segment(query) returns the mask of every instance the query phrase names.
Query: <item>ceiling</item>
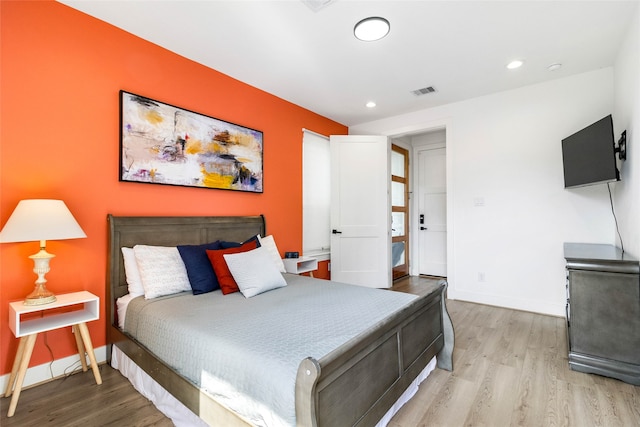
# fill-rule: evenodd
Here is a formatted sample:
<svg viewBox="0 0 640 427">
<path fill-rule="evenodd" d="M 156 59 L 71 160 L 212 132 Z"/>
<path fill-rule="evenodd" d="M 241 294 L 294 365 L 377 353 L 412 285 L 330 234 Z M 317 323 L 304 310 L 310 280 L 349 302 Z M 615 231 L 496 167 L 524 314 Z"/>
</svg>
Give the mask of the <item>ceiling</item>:
<svg viewBox="0 0 640 427">
<path fill-rule="evenodd" d="M 612 65 L 638 1 L 518 1 L 493 1 L 309 0 L 317 4 L 328 4 L 316 11 L 300 0 L 269 1 L 239 0 L 228 1 L 214 0 L 138 0 L 134 1 L 58 0 L 61 2 L 213 69 L 348 126 L 563 77 Z M 361 42 L 352 35 L 355 23 L 368 16 L 382 16 L 389 20 L 392 29 L 387 37 L 377 42 Z M 513 59 L 524 59 L 524 66 L 510 71 L 504 66 Z M 430 86 L 437 91 L 417 97 L 411 92 Z M 560 70 L 548 71 L 547 67 L 554 63 L 562 63 Z M 376 101 L 376 108 L 364 107 L 367 101 Z"/>
</svg>

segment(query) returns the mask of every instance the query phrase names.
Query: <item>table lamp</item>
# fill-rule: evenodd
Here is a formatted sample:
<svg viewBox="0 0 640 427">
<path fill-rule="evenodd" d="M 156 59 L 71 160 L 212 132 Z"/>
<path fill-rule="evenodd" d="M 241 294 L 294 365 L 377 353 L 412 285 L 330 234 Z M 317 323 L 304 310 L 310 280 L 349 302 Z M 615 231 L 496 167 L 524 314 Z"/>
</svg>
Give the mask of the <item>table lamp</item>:
<svg viewBox="0 0 640 427">
<path fill-rule="evenodd" d="M 38 275 L 33 292 L 27 296 L 24 302 L 25 305 L 37 305 L 46 304 L 56 301 L 55 295 L 46 289 L 46 284 L 45 274 L 50 271 L 49 262 L 55 255 L 46 252 L 46 240 L 59 240 L 79 238 L 86 238 L 85 234 L 63 201 L 47 199 L 31 199 L 20 201 L 0 233 L 0 243 L 40 241 L 40 251 L 36 254 L 29 256 L 34 262 L 34 272 Z"/>
</svg>

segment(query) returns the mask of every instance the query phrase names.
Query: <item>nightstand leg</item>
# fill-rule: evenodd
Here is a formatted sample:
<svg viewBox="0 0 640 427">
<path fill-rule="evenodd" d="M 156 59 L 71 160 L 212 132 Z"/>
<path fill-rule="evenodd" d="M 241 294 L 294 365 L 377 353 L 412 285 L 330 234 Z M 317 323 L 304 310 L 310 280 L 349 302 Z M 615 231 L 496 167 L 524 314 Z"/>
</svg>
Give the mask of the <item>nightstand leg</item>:
<svg viewBox="0 0 640 427">
<path fill-rule="evenodd" d="M 80 323 L 76 325 L 80 331 L 83 342 L 86 349 L 86 352 L 89 357 L 90 362 L 96 381 L 98 385 L 102 384 L 101 376 L 98 368 L 90 336 L 86 323 Z"/>
<path fill-rule="evenodd" d="M 20 362 L 14 390 L 14 391 L 11 399 L 7 417 L 11 417 L 14 415 L 17 405 L 24 379 L 32 353 L 37 336 L 37 334 L 33 334 L 26 337 L 26 342 Z"/>
<path fill-rule="evenodd" d="M 12 393 L 15 382 L 16 377 L 20 363 L 21 362 L 27 340 L 27 337 L 21 337 L 19 341 L 19 345 L 17 351 L 14 361 L 12 369 L 6 388 L 5 393 L 5 397 L 10 397 Z"/>
<path fill-rule="evenodd" d="M 77 325 L 72 325 L 72 331 L 74 335 L 79 354 L 80 360 L 82 367 L 83 372 L 86 372 L 88 370 L 86 360 L 86 352 L 80 332 L 76 326 Z"/>
</svg>

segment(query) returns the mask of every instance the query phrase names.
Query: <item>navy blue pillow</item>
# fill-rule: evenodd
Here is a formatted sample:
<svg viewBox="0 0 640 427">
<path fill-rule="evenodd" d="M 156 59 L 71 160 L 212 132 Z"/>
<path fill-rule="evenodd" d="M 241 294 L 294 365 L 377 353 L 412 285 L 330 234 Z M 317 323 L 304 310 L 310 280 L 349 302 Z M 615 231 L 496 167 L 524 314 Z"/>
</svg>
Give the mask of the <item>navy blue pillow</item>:
<svg viewBox="0 0 640 427">
<path fill-rule="evenodd" d="M 222 249 L 226 249 L 239 247 L 246 243 L 250 242 L 251 241 L 256 241 L 257 248 L 261 246 L 259 241 L 258 239 L 258 235 L 256 235 L 252 237 L 243 242 L 220 241 L 219 242 Z"/>
<path fill-rule="evenodd" d="M 220 288 L 218 281 L 205 250 L 217 250 L 222 248 L 219 241 L 198 245 L 179 245 L 177 248 L 185 265 L 190 284 L 194 295 L 197 295 L 213 291 Z"/>
</svg>

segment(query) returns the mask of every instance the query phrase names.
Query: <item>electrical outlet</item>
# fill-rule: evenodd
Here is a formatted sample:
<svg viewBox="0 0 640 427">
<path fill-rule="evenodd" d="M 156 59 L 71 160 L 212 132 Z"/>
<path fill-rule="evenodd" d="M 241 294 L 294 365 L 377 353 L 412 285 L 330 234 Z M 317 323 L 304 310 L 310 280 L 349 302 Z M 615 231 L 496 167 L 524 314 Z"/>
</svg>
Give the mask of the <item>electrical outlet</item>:
<svg viewBox="0 0 640 427">
<path fill-rule="evenodd" d="M 478 282 L 483 283 L 486 281 L 485 273 L 483 272 L 478 272 L 477 277 Z"/>
</svg>

